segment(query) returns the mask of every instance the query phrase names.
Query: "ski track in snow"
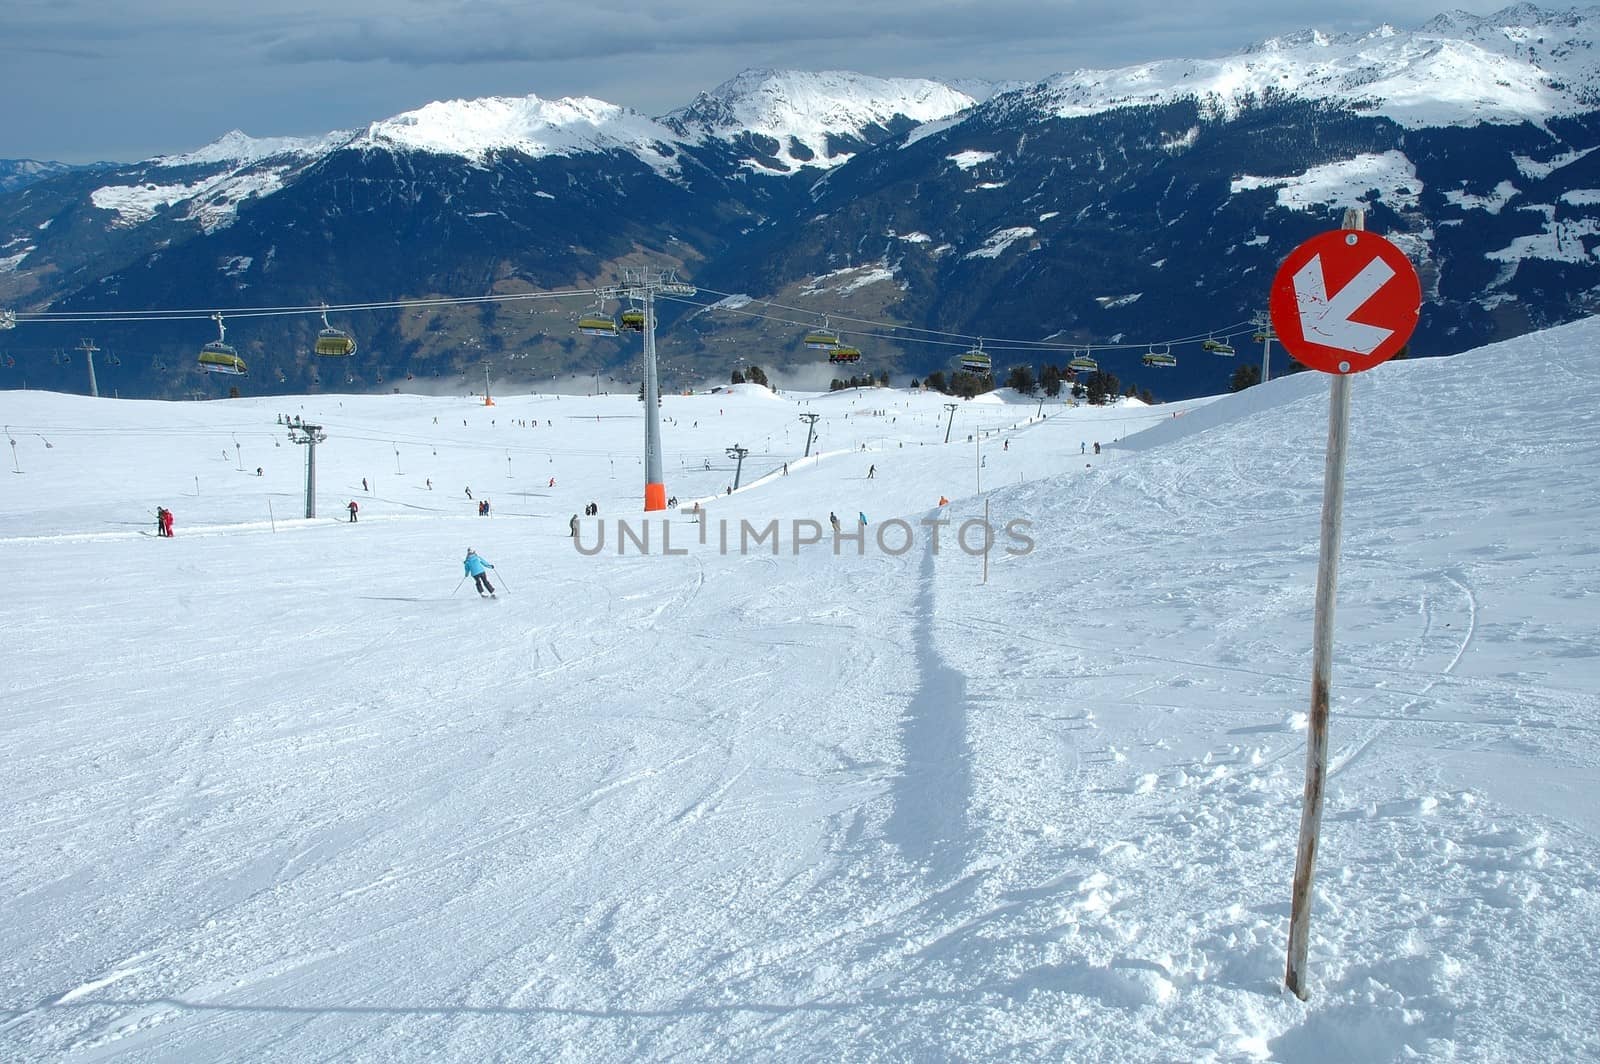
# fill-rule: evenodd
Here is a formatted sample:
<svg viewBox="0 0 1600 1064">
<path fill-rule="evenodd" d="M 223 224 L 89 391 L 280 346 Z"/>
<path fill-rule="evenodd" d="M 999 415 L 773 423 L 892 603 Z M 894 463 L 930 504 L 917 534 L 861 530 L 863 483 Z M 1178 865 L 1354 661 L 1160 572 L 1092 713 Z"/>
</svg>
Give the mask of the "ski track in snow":
<svg viewBox="0 0 1600 1064">
<path fill-rule="evenodd" d="M 685 513 L 664 514 L 686 556 L 578 555 L 565 535 L 568 514 L 597 499 L 603 516 L 637 515 L 639 426 L 633 398 L 505 397 L 491 412 L 457 400 L 375 396 L 152 405 L 3 392 L 23 470 L 0 503 L 0 564 L 11 592 L 0 665 L 12 682 L 0 840 L 0 1058 L 21 1060 L 316 1059 L 1067 1059 L 1085 1061 L 1595 1058 L 1597 994 L 1572 975 L 1600 933 L 1600 819 L 1592 811 L 1600 677 L 1593 622 L 1600 556 L 1593 540 L 1600 323 L 1583 323 L 1450 359 L 1391 364 L 1358 377 L 1337 611 L 1329 785 L 1311 931 L 1312 999 L 1301 1003 L 1280 989 L 1303 768 L 1327 385 L 1308 373 L 1215 402 L 1090 410 L 984 400 L 962 405 L 947 447 L 941 397 L 877 391 L 812 398 L 827 455 L 801 464 L 797 406 L 749 391 L 664 400 L 669 489 L 720 521 L 869 516 L 869 535 L 898 515 L 918 533 L 905 554 L 804 549 L 721 554 Z M 274 415 L 287 407 L 331 426 L 318 457 L 322 513 L 361 498 L 361 523 L 297 519 L 301 452 L 279 445 Z M 956 525 L 983 513 L 976 473 L 998 524 L 1027 518 L 1037 549 L 981 562 L 951 546 Z M 497 564 L 499 602 L 451 592 L 467 542 Z M 751 445 L 744 489 L 729 497 L 728 438 Z M 920 524 L 941 493 L 952 499 L 938 553 Z M 157 501 L 179 512 L 175 540 L 142 534 Z M 464 485 L 495 498 L 494 519 L 474 517 Z"/>
</svg>

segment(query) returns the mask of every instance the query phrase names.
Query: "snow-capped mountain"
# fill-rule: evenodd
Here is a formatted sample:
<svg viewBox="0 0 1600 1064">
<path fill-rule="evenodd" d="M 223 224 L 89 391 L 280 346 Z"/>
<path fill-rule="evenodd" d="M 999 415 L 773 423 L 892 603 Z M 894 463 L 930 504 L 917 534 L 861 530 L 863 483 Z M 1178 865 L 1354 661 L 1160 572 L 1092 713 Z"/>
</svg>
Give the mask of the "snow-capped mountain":
<svg viewBox="0 0 1600 1064">
<path fill-rule="evenodd" d="M 83 168 L 79 166 L 57 162 L 26 159 L 0 159 L 0 193 L 13 191 L 52 176 Z M 102 166 L 110 164 L 95 164 Z"/>
<path fill-rule="evenodd" d="M 1216 59 L 1174 59 L 1109 70 L 1082 70 L 1051 77 L 1030 91 L 1032 103 L 1068 118 L 1120 107 L 1163 104 L 1193 96 L 1210 115 L 1235 116 L 1246 103 L 1274 96 L 1324 100 L 1387 117 L 1408 128 L 1467 124 L 1535 122 L 1592 109 L 1600 98 L 1600 59 L 1589 45 L 1596 38 L 1597 15 L 1574 12 L 1558 16 L 1524 5 L 1484 19 L 1464 14 L 1440 16 L 1418 30 L 1406 33 L 1386 24 L 1364 34 L 1335 35 L 1313 30 L 1261 42 L 1233 55 Z M 1522 21 L 1508 26 L 1507 17 Z"/>
<path fill-rule="evenodd" d="M 663 121 L 683 138 L 712 138 L 735 142 L 748 138 L 768 146 L 765 157 L 742 160 L 751 170 L 770 173 L 792 173 L 804 167 L 830 168 L 848 161 L 854 154 L 852 147 L 873 143 L 900 129 L 952 116 L 991 96 L 996 86 L 964 85 L 965 91 L 942 82 L 924 79 L 887 79 L 840 71 L 811 72 L 750 70 L 698 97 L 687 107 L 671 113 Z"/>
<path fill-rule="evenodd" d="M 319 156 L 348 142 L 353 134 L 347 131 L 336 131 L 314 138 L 279 137 L 254 139 L 236 128 L 213 142 L 195 151 L 171 156 L 160 156 L 147 161 L 152 166 L 171 169 L 195 166 L 222 165 L 241 167 L 277 157 L 302 158 Z"/>
<path fill-rule="evenodd" d="M 547 100 L 531 95 L 520 98 L 499 97 L 430 103 L 425 107 L 378 122 L 340 146 L 354 149 L 379 148 L 459 156 L 479 164 L 496 152 L 515 152 L 531 157 L 629 151 L 667 173 L 673 169 L 670 158 L 658 148 L 673 139 L 669 128 L 634 111 L 588 97 Z"/>
<path fill-rule="evenodd" d="M 1289 249 L 1356 204 L 1418 263 L 1427 299 L 1414 350 L 1441 354 L 1600 310 L 1600 61 L 1600 8 L 1555 13 L 1523 5 L 1486 17 L 1449 13 L 1408 31 L 1387 26 L 1344 37 L 1310 31 L 1242 47 L 1235 55 L 1061 74 L 1029 86 L 877 78 L 840 72 L 748 71 L 658 119 L 590 98 L 449 100 L 324 137 L 251 139 L 236 131 L 197 151 L 104 171 L 65 172 L 0 198 L 0 306 L 33 309 L 281 305 L 595 285 L 641 259 L 681 269 L 709 292 L 801 306 L 784 325 L 708 312 L 665 321 L 661 351 L 691 376 L 753 351 L 766 362 L 805 360 L 792 320 L 834 313 L 882 323 L 857 337 L 879 367 L 915 374 L 948 364 L 948 345 L 919 345 L 891 325 L 988 338 L 1003 366 L 1006 341 L 1136 345 L 1232 325 L 1261 309 L 1270 276 Z M 344 383 L 373 386 L 386 376 L 498 354 L 523 377 L 628 364 L 623 350 L 573 342 L 571 321 L 487 310 L 368 318 L 361 359 Z M 257 321 L 241 339 L 287 388 L 316 384 L 304 321 Z M 1184 357 L 1180 369 L 1150 376 L 1136 364 L 1125 377 L 1165 398 L 1216 390 L 1232 365 Z M 195 330 L 165 326 L 128 331 L 125 339 L 180 359 Z"/>
</svg>

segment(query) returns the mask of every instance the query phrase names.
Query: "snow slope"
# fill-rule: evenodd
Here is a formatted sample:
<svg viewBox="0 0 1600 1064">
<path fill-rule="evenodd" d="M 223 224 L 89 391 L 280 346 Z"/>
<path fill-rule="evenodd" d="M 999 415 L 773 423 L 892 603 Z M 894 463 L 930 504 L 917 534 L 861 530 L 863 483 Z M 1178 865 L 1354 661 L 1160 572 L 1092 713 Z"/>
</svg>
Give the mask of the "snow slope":
<svg viewBox="0 0 1600 1064">
<path fill-rule="evenodd" d="M 948 446 L 942 397 L 883 391 L 774 399 L 759 389 L 664 399 L 667 490 L 705 503 L 706 525 L 671 514 L 671 550 L 616 552 L 616 516 L 638 517 L 640 406 L 631 396 L 462 399 L 384 396 L 167 404 L 0 392 L 15 462 L 0 504 L 0 569 L 9 593 L 0 669 L 10 679 L 0 809 L 0 1058 L 28 1061 L 282 1059 L 1317 1061 L 1595 1059 L 1600 995 L 1579 973 L 1600 933 L 1597 595 L 1598 319 L 1451 358 L 1387 364 L 1357 378 L 1339 600 L 1330 781 L 1305 1004 L 1280 991 L 1303 759 L 1327 382 L 1307 373 L 1212 402 L 1082 411 L 989 398 L 959 405 Z M 280 412 L 317 420 L 330 434 L 317 456 L 322 520 L 297 519 L 303 451 L 282 439 Z M 791 546 L 791 520 L 868 517 L 867 547 Z M 1002 532 L 987 566 L 951 541 L 986 506 L 995 526 L 1024 519 L 1032 552 Z M 499 602 L 453 591 L 469 544 L 498 566 Z M 780 549 L 718 550 L 721 528 L 775 521 Z M 177 538 L 146 535 L 157 502 L 177 511 Z M 579 546 L 607 548 L 587 557 L 565 535 L 568 516 L 593 499 Z M 952 500 L 938 551 L 925 524 L 940 493 Z M 802 459 L 805 413 L 819 413 L 820 458 Z M 750 447 L 737 494 L 726 446 Z"/>
</svg>

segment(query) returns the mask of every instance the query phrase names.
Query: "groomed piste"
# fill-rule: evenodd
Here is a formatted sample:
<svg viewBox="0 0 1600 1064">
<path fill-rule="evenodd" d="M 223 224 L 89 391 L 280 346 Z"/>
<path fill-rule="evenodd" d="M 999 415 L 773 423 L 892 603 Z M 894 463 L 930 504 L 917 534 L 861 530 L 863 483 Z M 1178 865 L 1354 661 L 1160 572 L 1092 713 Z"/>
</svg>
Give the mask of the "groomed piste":
<svg viewBox="0 0 1600 1064">
<path fill-rule="evenodd" d="M 1004 394 L 967 402 L 891 389 L 780 396 L 754 386 L 663 400 L 667 511 L 643 515 L 642 405 L 628 395 L 342 396 L 158 404 L 8 390 L 0 535 L 7 707 L 0 715 L 0 1058 L 8 1060 L 594 1060 L 1549 1061 L 1600 1058 L 1600 994 L 1585 973 L 1600 935 L 1600 635 L 1598 320 L 1443 359 L 1388 363 L 1356 378 L 1337 615 L 1330 783 L 1313 913 L 1308 1002 L 1281 989 L 1301 788 L 1328 381 L 1309 372 L 1208 402 L 1085 409 Z M 284 418 L 318 426 L 316 519 L 304 518 L 305 446 L 290 442 Z M 459 585 L 468 547 L 495 564 L 496 602 Z M 155 536 L 155 507 L 174 511 L 174 537 Z M 803 413 L 821 414 L 810 459 Z"/>
</svg>

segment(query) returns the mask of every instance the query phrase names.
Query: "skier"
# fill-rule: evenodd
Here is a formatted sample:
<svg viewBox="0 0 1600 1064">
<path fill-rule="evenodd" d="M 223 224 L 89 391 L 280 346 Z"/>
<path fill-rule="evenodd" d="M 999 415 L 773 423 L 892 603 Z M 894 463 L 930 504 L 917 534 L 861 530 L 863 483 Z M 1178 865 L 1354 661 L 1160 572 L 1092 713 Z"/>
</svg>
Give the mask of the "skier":
<svg viewBox="0 0 1600 1064">
<path fill-rule="evenodd" d="M 163 528 L 163 533 L 168 539 L 173 536 L 173 527 L 174 517 L 173 512 L 169 509 L 163 509 L 161 513 L 161 517 Z"/>
<path fill-rule="evenodd" d="M 355 500 L 351 500 L 347 506 L 349 513 L 349 523 L 357 523 L 358 504 Z"/>
<path fill-rule="evenodd" d="M 831 526 L 835 535 L 838 535 L 841 530 L 841 525 L 836 513 L 830 512 L 829 518 Z"/>
<path fill-rule="evenodd" d="M 1003 447 L 1003 451 L 1009 451 L 1009 440 L 1005 440 Z"/>
<path fill-rule="evenodd" d="M 873 465 L 869 465 L 869 471 L 867 475 L 867 479 L 873 479 L 875 475 L 875 464 L 871 464 Z"/>
<path fill-rule="evenodd" d="M 470 501 L 473 497 L 470 490 L 470 486 L 466 486 L 465 491 L 466 496 Z"/>
<path fill-rule="evenodd" d="M 492 564 L 488 563 L 470 547 L 464 560 L 464 568 L 466 575 L 473 576 L 479 596 L 495 597 L 495 590 L 487 577 L 486 570 L 495 568 Z"/>
<path fill-rule="evenodd" d="M 859 525 L 864 528 L 867 526 L 868 522 L 864 515 L 864 512 L 858 512 Z"/>
<path fill-rule="evenodd" d="M 577 538 L 579 521 L 578 514 L 573 514 L 569 523 L 569 536 L 572 538 Z"/>
<path fill-rule="evenodd" d="M 555 485 L 555 477 L 550 477 L 548 483 L 547 487 L 553 488 Z"/>
<path fill-rule="evenodd" d="M 363 486 L 363 490 L 370 492 L 370 490 L 367 479 L 365 476 L 362 480 Z"/>
<path fill-rule="evenodd" d="M 166 524 L 166 516 L 167 512 L 165 508 L 159 506 L 156 512 L 157 524 L 156 532 L 159 537 L 163 537 L 167 534 L 165 530 Z"/>
<path fill-rule="evenodd" d="M 1101 448 L 1099 443 L 1095 441 L 1093 449 L 1096 455 L 1100 455 Z"/>
<path fill-rule="evenodd" d="M 943 506 L 948 505 L 948 500 L 946 496 L 941 495 L 939 500 L 938 505 L 942 507 Z"/>
</svg>

